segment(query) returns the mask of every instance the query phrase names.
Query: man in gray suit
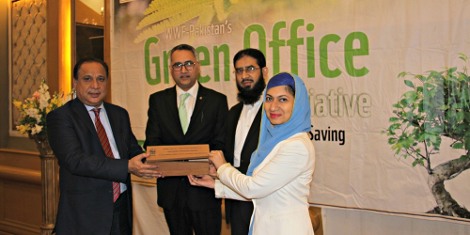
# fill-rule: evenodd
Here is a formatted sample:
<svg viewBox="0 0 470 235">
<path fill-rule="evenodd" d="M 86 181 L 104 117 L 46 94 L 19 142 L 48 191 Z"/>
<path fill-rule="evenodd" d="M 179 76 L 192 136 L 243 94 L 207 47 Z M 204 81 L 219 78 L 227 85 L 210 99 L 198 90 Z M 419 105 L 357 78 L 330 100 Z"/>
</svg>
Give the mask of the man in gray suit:
<svg viewBox="0 0 470 235">
<path fill-rule="evenodd" d="M 204 144 L 209 144 L 211 150 L 223 150 L 225 134 L 224 128 L 225 120 L 228 110 L 227 99 L 225 95 L 202 86 L 198 81 L 200 74 L 200 67 L 195 48 L 186 44 L 182 44 L 173 48 L 170 53 L 170 70 L 176 85 L 170 88 L 152 94 L 149 99 L 148 120 L 146 128 L 146 140 L 144 146 Z M 221 229 L 221 200 L 215 198 L 213 189 L 191 186 L 186 176 L 178 176 L 176 177 L 165 177 L 157 179 L 158 205 L 163 208 L 167 224 L 172 235 L 192 235 L 194 230 L 196 235 L 220 235 Z"/>
<path fill-rule="evenodd" d="M 161 175 L 155 170 L 156 166 L 141 163 L 148 155 L 142 151 L 131 129 L 129 116 L 126 110 L 118 106 L 104 102 L 109 81 L 108 76 L 108 67 L 105 62 L 95 58 L 86 58 L 77 62 L 74 68 L 74 75 L 73 84 L 77 98 L 70 101 L 47 115 L 47 131 L 50 144 L 58 160 L 60 168 L 60 196 L 55 230 L 58 235 L 106 234 L 119 235 L 132 235 L 132 198 L 130 177 L 129 172 L 141 177 L 155 178 Z"/>
<path fill-rule="evenodd" d="M 261 97 L 266 85 L 265 79 L 268 75 L 268 71 L 264 54 L 260 50 L 249 48 L 240 51 L 233 57 L 233 63 L 235 71 L 236 83 L 239 92 L 238 97 L 239 102 L 230 109 L 226 124 L 226 140 L 224 154 L 226 161 L 230 163 L 245 175 L 249 164 L 252 152 L 256 150 L 258 142 L 261 114 L 262 101 Z M 226 220 L 230 225 L 232 235 L 244 235 L 248 234 L 250 220 L 253 210 L 253 205 L 251 201 L 241 201 L 226 199 L 226 203 L 225 207 L 226 211 Z"/>
</svg>

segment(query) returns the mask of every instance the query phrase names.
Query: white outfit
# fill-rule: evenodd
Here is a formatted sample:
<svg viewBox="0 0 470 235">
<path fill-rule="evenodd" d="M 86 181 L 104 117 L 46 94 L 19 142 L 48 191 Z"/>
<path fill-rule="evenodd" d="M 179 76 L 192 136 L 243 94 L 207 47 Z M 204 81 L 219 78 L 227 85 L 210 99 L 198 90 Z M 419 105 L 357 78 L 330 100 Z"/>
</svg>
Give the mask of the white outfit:
<svg viewBox="0 0 470 235">
<path fill-rule="evenodd" d="M 295 235 L 313 234 L 313 229 L 308 210 L 309 206 L 308 201 L 309 192 L 314 170 L 315 160 L 314 146 L 309 138 L 307 133 L 298 133 L 278 143 L 267 156 L 263 161 L 253 172 L 253 176 L 246 176 L 227 163 L 219 167 L 217 171 L 219 179 L 215 183 L 215 189 L 216 197 L 244 200 L 252 199 L 254 206 L 254 211 L 252 217 L 253 235 L 268 234 L 273 235 L 277 234 L 282 235 L 296 234 Z"/>
</svg>

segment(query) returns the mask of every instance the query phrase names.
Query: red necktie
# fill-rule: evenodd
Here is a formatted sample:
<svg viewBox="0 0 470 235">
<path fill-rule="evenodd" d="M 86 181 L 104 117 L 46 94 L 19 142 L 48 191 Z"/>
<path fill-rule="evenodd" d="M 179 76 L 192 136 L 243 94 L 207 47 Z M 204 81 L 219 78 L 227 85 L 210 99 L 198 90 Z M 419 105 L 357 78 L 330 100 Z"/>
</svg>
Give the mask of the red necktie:
<svg viewBox="0 0 470 235">
<path fill-rule="evenodd" d="M 99 111 L 100 113 L 100 108 L 94 108 L 93 111 L 95 115 L 95 124 L 98 136 L 106 156 L 112 159 L 115 159 L 106 133 L 104 128 L 100 120 Z M 113 202 L 115 202 L 118 198 L 120 194 L 120 183 L 118 182 L 113 182 Z"/>
</svg>

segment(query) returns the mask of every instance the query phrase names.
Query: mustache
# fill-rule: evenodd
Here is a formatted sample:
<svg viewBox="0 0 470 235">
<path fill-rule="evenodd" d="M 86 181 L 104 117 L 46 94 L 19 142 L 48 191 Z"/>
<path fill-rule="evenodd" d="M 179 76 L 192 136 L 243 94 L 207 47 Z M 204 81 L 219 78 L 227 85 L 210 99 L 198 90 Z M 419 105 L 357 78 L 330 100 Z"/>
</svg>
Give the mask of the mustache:
<svg viewBox="0 0 470 235">
<path fill-rule="evenodd" d="M 248 82 L 246 81 L 253 82 L 255 81 L 253 79 L 245 78 L 247 79 L 242 79 L 241 83 Z"/>
</svg>

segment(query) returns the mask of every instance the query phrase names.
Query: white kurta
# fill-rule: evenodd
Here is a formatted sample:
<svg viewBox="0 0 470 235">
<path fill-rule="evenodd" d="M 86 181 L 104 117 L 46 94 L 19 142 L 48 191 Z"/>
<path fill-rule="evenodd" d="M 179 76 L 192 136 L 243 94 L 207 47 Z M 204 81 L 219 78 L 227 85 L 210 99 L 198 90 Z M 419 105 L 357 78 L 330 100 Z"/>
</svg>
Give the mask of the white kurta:
<svg viewBox="0 0 470 235">
<path fill-rule="evenodd" d="M 229 164 L 222 165 L 218 170 L 219 181 L 216 181 L 215 188 L 216 197 L 227 198 L 242 200 L 252 199 L 254 206 L 254 210 L 252 219 L 253 227 L 253 234 L 278 234 L 280 235 L 291 234 L 301 235 L 306 234 L 313 234 L 313 230 L 308 210 L 309 207 L 308 200 L 315 162 L 315 156 L 313 144 L 306 133 L 300 133 L 290 137 L 283 141 L 278 143 L 258 167 L 253 171 L 253 176 L 247 176 L 241 173 Z"/>
</svg>

